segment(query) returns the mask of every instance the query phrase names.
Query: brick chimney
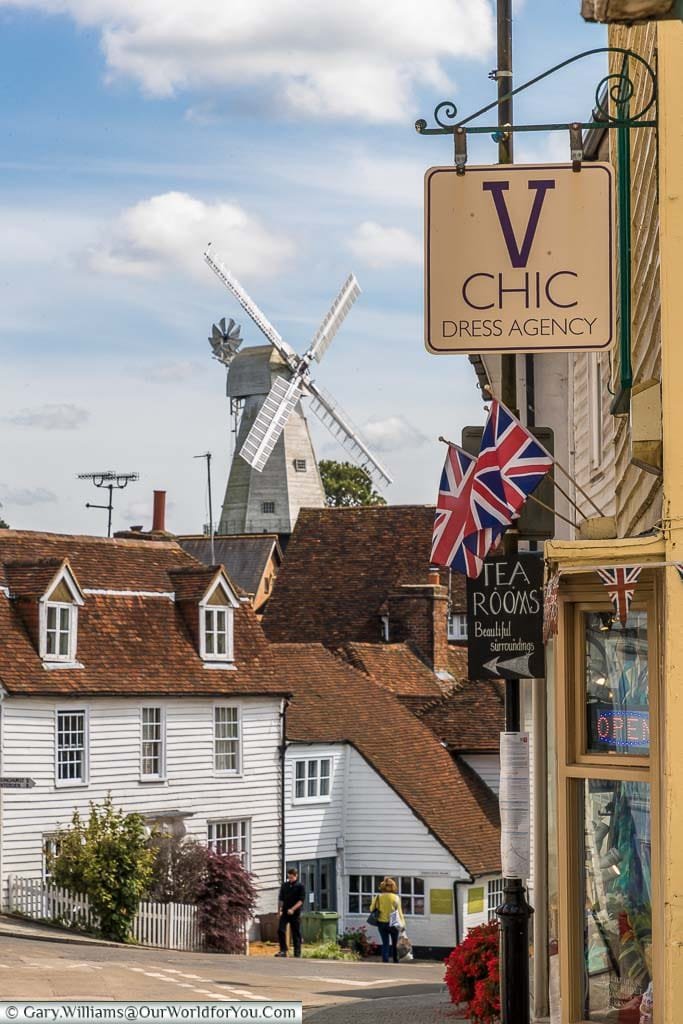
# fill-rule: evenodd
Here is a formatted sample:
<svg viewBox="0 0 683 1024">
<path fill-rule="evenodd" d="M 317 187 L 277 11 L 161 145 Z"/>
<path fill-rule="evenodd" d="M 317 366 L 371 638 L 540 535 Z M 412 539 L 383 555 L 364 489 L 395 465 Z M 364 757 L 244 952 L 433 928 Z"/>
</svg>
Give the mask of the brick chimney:
<svg viewBox="0 0 683 1024">
<path fill-rule="evenodd" d="M 152 533 L 165 532 L 166 491 L 156 489 L 153 493 L 153 512 Z"/>
<path fill-rule="evenodd" d="M 436 672 L 448 671 L 448 647 L 447 629 L 448 607 L 448 589 L 440 585 L 438 572 L 429 572 L 429 584 L 403 585 L 388 594 L 388 603 L 391 641 L 409 643 L 424 662 Z"/>
</svg>

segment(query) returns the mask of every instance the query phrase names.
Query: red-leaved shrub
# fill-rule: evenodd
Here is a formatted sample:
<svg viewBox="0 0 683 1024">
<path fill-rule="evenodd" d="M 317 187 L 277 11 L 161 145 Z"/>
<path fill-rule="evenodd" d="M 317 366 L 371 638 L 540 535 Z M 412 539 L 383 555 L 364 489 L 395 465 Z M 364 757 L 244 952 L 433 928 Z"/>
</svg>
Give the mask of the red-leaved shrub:
<svg viewBox="0 0 683 1024">
<path fill-rule="evenodd" d="M 209 849 L 206 859 L 205 877 L 197 897 L 198 921 L 208 952 L 244 953 L 246 930 L 254 914 L 256 906 L 256 892 L 253 882 L 253 877 L 244 867 L 239 857 L 235 854 L 219 853 Z"/>
<path fill-rule="evenodd" d="M 453 1003 L 464 1005 L 464 1011 L 473 1024 L 499 1024 L 500 1009 L 498 925 L 493 922 L 470 929 L 466 938 L 453 951 L 445 961 L 446 970 L 445 979 Z"/>
</svg>

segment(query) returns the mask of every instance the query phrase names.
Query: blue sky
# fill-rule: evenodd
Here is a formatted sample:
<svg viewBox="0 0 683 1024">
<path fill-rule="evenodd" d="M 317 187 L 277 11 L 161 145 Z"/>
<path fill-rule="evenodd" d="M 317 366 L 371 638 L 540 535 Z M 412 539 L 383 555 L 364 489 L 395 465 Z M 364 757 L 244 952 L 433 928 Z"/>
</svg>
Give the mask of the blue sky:
<svg viewBox="0 0 683 1024">
<path fill-rule="evenodd" d="M 169 491 L 169 527 L 179 532 L 199 531 L 207 515 L 203 464 L 192 457 L 210 448 L 214 455 L 214 502 L 217 512 L 226 481 L 231 442 L 223 369 L 211 359 L 207 339 L 213 321 L 225 315 L 241 320 L 246 343 L 261 341 L 238 307 L 202 262 L 202 248 L 210 239 L 289 343 L 302 352 L 349 270 L 355 271 L 364 292 L 316 373 L 357 423 L 396 479 L 385 495 L 391 503 L 433 502 L 443 453 L 437 435 L 458 436 L 462 426 L 483 418 L 472 372 L 465 358 L 428 356 L 422 342 L 422 177 L 427 166 L 452 161 L 451 140 L 416 136 L 415 117 L 430 118 L 436 102 L 452 97 L 463 116 L 495 97 L 487 72 L 496 65 L 489 0 L 397 0 L 383 7 L 374 0 L 348 0 L 344 7 L 309 0 L 0 0 L 0 183 L 0 312 L 2 453 L 0 491 L 4 517 L 16 528 L 98 533 L 105 528 L 105 514 L 83 508 L 98 496 L 75 474 L 100 469 L 137 470 L 142 478 L 117 499 L 115 527 L 148 522 L 153 488 Z M 578 0 L 526 0 L 515 5 L 514 46 L 517 83 L 578 51 L 606 44 L 603 29 L 581 22 Z M 587 118 L 603 68 L 601 58 L 584 62 L 519 99 L 516 121 Z M 516 160 L 568 159 L 568 137 L 520 136 Z M 472 162 L 495 162 L 496 146 L 485 136 L 469 147 Z M 340 456 L 330 436 L 312 425 L 319 457 Z"/>
</svg>

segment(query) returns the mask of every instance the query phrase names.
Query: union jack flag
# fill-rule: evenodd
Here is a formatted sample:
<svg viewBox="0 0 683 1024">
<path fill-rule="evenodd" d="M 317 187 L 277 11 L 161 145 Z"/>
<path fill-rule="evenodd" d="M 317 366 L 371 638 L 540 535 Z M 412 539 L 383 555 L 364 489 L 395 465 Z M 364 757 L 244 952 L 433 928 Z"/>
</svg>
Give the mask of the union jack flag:
<svg viewBox="0 0 683 1024">
<path fill-rule="evenodd" d="M 482 438 L 480 451 L 470 486 L 469 510 L 465 529 L 464 544 L 474 551 L 479 547 L 478 534 L 482 531 L 494 531 L 498 537 L 518 515 L 528 497 L 536 488 L 553 464 L 553 460 L 527 429 L 498 400 L 493 400 Z"/>
<path fill-rule="evenodd" d="M 449 444 L 441 479 L 434 521 L 431 560 L 432 564 L 446 566 L 473 578 L 478 577 L 482 568 L 483 560 L 501 531 L 483 530 L 477 538 L 471 538 L 471 546 L 465 547 L 463 540 L 469 507 L 471 487 L 476 461 L 474 457 L 456 445 Z"/>
<path fill-rule="evenodd" d="M 637 581 L 642 571 L 642 567 L 616 567 L 612 568 L 597 569 L 598 573 L 605 585 L 618 617 L 622 625 L 626 624 Z"/>
</svg>

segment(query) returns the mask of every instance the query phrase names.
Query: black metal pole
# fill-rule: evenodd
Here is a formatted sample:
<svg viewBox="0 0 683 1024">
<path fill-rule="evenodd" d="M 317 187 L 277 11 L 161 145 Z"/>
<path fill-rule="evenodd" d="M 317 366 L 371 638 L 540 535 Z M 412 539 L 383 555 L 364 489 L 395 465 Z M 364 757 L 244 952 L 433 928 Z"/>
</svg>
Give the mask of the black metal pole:
<svg viewBox="0 0 683 1024">
<path fill-rule="evenodd" d="M 532 911 L 528 904 L 521 878 L 505 877 L 504 882 L 504 903 L 496 910 L 499 920 L 500 938 L 501 1024 L 529 1024 L 530 1016 L 529 971 L 529 919 Z M 512 65 L 512 0 L 497 0 L 497 65 L 499 145 L 499 163 L 513 163 L 513 133 L 505 128 L 513 122 L 513 108 L 512 97 L 502 98 L 513 90 Z M 501 400 L 514 412 L 517 408 L 516 354 L 512 353 L 501 356 Z M 519 679 L 512 679 L 505 682 L 505 732 L 519 732 L 521 723 Z M 506 554 L 513 555 L 517 554 L 518 536 L 516 529 L 508 530 L 506 541 Z"/>
<path fill-rule="evenodd" d="M 209 514 L 209 525 L 211 549 L 211 558 L 212 564 L 215 564 L 214 531 L 213 523 L 212 504 L 211 468 L 211 460 L 212 456 L 211 452 L 206 452 L 207 464 L 208 492 Z"/>
</svg>

